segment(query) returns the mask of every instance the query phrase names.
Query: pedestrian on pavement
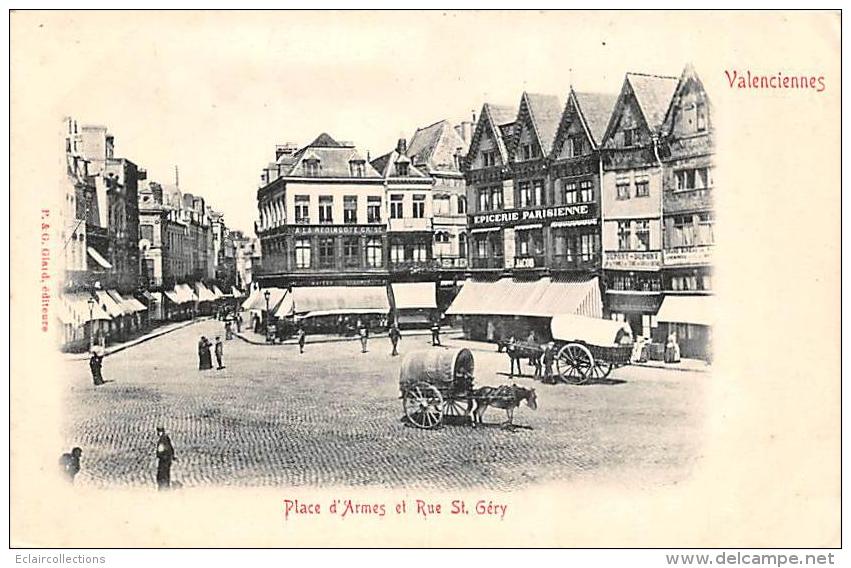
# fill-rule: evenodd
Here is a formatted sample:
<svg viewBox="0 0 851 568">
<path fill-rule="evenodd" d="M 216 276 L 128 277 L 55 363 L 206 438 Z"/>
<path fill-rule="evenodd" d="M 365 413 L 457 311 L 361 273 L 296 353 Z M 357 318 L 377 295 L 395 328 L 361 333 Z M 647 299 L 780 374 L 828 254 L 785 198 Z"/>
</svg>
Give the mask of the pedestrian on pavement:
<svg viewBox="0 0 851 568">
<path fill-rule="evenodd" d="M 391 341 L 392 347 L 392 351 L 391 356 L 398 356 L 398 344 L 401 338 L 401 334 L 397 324 L 394 324 L 389 331 L 389 337 Z"/>
<path fill-rule="evenodd" d="M 674 331 L 668 336 L 664 356 L 664 362 L 670 364 L 680 362 L 680 349 L 678 344 L 676 331 Z"/>
<path fill-rule="evenodd" d="M 217 365 L 217 369 L 220 370 L 225 368 L 222 363 L 223 353 L 223 344 L 221 338 L 217 336 L 215 339 L 215 345 L 214 349 Z"/>
<path fill-rule="evenodd" d="M 198 346 L 199 366 L 199 370 L 203 370 L 212 369 L 212 359 L 210 351 L 211 344 L 205 336 L 201 336 Z"/>
<path fill-rule="evenodd" d="M 98 353 L 97 351 L 93 350 L 90 359 L 89 363 L 94 386 L 99 386 L 105 383 L 105 382 L 102 376 L 102 372 L 103 356 Z"/>
<path fill-rule="evenodd" d="M 80 463 L 81 459 L 82 451 L 80 447 L 74 447 L 70 453 L 63 453 L 60 458 L 59 463 L 63 473 L 68 481 L 73 484 L 76 474 L 80 472 L 81 467 Z"/>
<path fill-rule="evenodd" d="M 241 314 L 237 311 L 236 318 L 236 324 L 237 332 L 239 333 L 241 332 L 242 318 Z"/>
<path fill-rule="evenodd" d="M 506 343 L 505 351 L 509 357 L 511 367 L 509 377 L 513 379 L 515 366 L 516 364 L 518 377 L 521 373 L 521 362 L 517 355 L 517 348 L 515 338 L 511 335 Z"/>
<path fill-rule="evenodd" d="M 303 354 L 306 341 L 306 334 L 303 328 L 300 325 L 297 331 L 297 335 L 299 350 L 299 354 Z"/>
<path fill-rule="evenodd" d="M 170 474 L 172 462 L 176 459 L 174 453 L 174 448 L 170 439 L 164 428 L 160 426 L 156 428 L 159 436 L 156 449 L 156 454 L 158 465 L 156 479 L 159 491 L 168 490 L 171 484 Z"/>
<path fill-rule="evenodd" d="M 225 336 L 226 340 L 233 340 L 232 322 L 229 320 L 225 322 Z"/>
<path fill-rule="evenodd" d="M 439 321 L 435 321 L 431 327 L 432 343 L 433 346 L 442 346 L 440 339 L 440 326 Z"/>
<path fill-rule="evenodd" d="M 362 349 L 362 353 L 367 353 L 368 331 L 366 325 L 360 320 L 358 320 L 357 325 L 357 329 L 361 344 Z"/>
</svg>

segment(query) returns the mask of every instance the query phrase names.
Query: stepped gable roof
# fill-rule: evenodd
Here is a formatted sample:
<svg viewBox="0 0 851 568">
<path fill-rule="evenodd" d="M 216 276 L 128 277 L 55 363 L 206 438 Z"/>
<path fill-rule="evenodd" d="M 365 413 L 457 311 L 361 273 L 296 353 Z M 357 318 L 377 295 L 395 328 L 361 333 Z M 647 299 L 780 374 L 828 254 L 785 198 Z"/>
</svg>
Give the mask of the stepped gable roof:
<svg viewBox="0 0 851 568">
<path fill-rule="evenodd" d="M 571 95 L 575 101 L 577 109 L 585 124 L 588 133 L 595 148 L 601 144 L 606 131 L 607 126 L 612 114 L 618 95 L 607 93 L 588 93 L 571 91 Z"/>
<path fill-rule="evenodd" d="M 530 116 L 543 156 L 549 155 L 561 118 L 563 108 L 558 96 L 524 92 L 520 105 L 525 104 Z"/>
<path fill-rule="evenodd" d="M 441 120 L 431 125 L 418 129 L 414 134 L 408 147 L 407 155 L 412 158 L 414 164 L 428 171 L 459 171 L 455 158 L 456 153 L 460 147 L 462 154 L 466 153 L 468 146 L 448 120 Z"/>
<path fill-rule="evenodd" d="M 658 132 L 662 124 L 679 81 L 677 77 L 634 73 L 626 73 L 626 80 L 630 85 L 648 126 L 653 133 Z"/>
</svg>

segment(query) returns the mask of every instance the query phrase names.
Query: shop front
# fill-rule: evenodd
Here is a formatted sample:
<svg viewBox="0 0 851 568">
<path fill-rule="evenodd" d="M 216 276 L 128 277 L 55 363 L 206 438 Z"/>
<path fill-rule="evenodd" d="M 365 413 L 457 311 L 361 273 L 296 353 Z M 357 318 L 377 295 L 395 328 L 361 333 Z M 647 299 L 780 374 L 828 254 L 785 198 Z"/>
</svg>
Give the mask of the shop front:
<svg viewBox="0 0 851 568">
<path fill-rule="evenodd" d="M 669 337 L 674 334 L 679 347 L 681 357 L 701 359 L 711 363 L 712 357 L 712 329 L 715 319 L 715 308 L 714 297 L 706 295 L 694 296 L 665 296 L 658 312 L 657 319 Z"/>
<path fill-rule="evenodd" d="M 498 342 L 512 337 L 524 340 L 531 337 L 541 341 L 550 341 L 549 323 L 552 316 L 560 314 L 574 314 L 597 318 L 602 318 L 602 303 L 598 277 L 573 277 L 555 278 L 545 277 L 534 280 L 524 280 L 516 278 L 504 278 L 488 281 L 468 279 L 446 314 L 459 319 L 468 339 Z"/>
</svg>

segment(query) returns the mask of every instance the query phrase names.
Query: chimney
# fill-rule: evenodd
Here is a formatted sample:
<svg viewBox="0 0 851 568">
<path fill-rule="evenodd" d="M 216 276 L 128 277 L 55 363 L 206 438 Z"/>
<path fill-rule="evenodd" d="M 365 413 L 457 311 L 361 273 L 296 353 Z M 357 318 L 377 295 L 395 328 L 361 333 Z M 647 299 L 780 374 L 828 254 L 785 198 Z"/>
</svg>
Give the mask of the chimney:
<svg viewBox="0 0 851 568">
<path fill-rule="evenodd" d="M 176 165 L 174 166 L 175 182 L 175 186 L 179 188 L 179 173 L 178 166 Z"/>
<path fill-rule="evenodd" d="M 473 110 L 472 113 L 472 120 L 473 124 L 475 124 L 477 120 L 475 110 Z"/>
<path fill-rule="evenodd" d="M 407 143 L 405 138 L 400 138 L 397 143 L 396 151 L 400 154 L 405 155 L 406 155 L 407 149 Z"/>
</svg>

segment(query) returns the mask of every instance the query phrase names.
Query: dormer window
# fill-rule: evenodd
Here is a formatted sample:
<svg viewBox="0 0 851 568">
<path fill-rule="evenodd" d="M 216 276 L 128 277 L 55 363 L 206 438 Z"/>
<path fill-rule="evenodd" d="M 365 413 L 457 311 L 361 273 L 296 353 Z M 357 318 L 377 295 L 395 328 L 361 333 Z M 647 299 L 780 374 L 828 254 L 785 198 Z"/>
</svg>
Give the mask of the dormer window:
<svg viewBox="0 0 851 568">
<path fill-rule="evenodd" d="M 315 177 L 319 176 L 320 168 L 320 164 L 318 159 L 313 159 L 309 160 L 304 160 L 303 165 L 304 173 L 306 177 Z"/>
<path fill-rule="evenodd" d="M 491 167 L 496 165 L 496 150 L 490 150 L 488 151 L 482 151 L 483 163 L 484 167 Z"/>
<path fill-rule="evenodd" d="M 630 147 L 638 144 L 638 128 L 628 128 L 623 130 L 624 147 Z"/>
<path fill-rule="evenodd" d="M 354 177 L 364 177 L 365 173 L 365 161 L 361 160 L 354 160 L 349 162 L 351 175 Z"/>
<path fill-rule="evenodd" d="M 396 175 L 401 177 L 405 177 L 409 175 L 409 165 L 406 163 L 398 163 L 395 165 L 396 171 Z"/>
</svg>

